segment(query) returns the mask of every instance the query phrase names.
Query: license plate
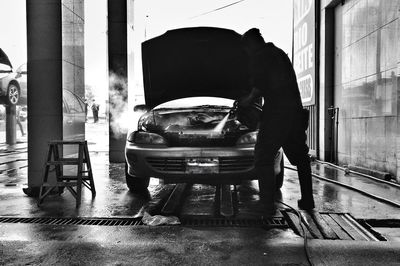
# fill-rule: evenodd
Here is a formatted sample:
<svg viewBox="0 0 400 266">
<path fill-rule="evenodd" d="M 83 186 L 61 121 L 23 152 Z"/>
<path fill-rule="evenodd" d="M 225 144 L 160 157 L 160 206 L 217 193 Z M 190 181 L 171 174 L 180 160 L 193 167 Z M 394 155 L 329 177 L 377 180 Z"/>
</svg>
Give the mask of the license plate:
<svg viewBox="0 0 400 266">
<path fill-rule="evenodd" d="M 214 174 L 219 173 L 219 162 L 218 158 L 187 158 L 186 161 L 186 173 L 191 174 Z"/>
</svg>

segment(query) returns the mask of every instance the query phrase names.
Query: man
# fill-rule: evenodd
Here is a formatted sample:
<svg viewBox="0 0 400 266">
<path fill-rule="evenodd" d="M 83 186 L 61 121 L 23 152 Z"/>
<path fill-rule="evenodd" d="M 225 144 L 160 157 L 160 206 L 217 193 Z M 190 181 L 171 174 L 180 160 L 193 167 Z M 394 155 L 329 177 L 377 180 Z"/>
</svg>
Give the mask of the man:
<svg viewBox="0 0 400 266">
<path fill-rule="evenodd" d="M 91 107 L 93 115 L 94 123 L 97 123 L 98 121 L 98 116 L 99 106 L 100 105 L 96 104 L 95 99 L 93 99 L 92 105 Z"/>
<path fill-rule="evenodd" d="M 271 214 L 275 212 L 274 198 L 275 194 L 275 178 L 273 165 L 276 154 L 281 146 L 292 165 L 297 165 L 302 198 L 298 202 L 298 207 L 309 211 L 315 207 L 313 198 L 310 159 L 308 155 L 309 148 L 306 144 L 306 131 L 308 124 L 308 111 L 303 109 L 295 73 L 290 60 L 286 54 L 272 43 L 265 42 L 258 29 L 254 28 L 246 32 L 242 37 L 243 46 L 249 56 L 249 68 L 252 88 L 250 93 L 239 101 L 239 106 L 248 106 L 258 98 L 263 96 L 264 102 L 257 142 L 255 148 L 255 168 L 259 178 L 260 195 L 267 208 L 267 213 Z"/>
<path fill-rule="evenodd" d="M 85 111 L 85 122 L 87 122 L 88 107 L 88 101 L 85 97 L 84 99 Z"/>
<path fill-rule="evenodd" d="M 21 111 L 22 107 L 20 106 L 16 106 L 16 122 L 18 125 L 20 129 L 22 137 L 23 136 L 25 136 L 24 129 L 23 131 L 23 126 L 21 122 Z"/>
</svg>

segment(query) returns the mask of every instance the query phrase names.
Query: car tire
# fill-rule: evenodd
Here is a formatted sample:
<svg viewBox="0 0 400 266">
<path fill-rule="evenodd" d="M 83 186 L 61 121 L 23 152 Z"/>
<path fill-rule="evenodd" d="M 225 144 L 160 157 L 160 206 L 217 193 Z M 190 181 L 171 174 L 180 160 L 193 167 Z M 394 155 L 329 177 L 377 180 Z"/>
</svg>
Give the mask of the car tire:
<svg viewBox="0 0 400 266">
<path fill-rule="evenodd" d="M 133 176 L 128 173 L 128 167 L 126 162 L 125 164 L 125 170 L 126 182 L 127 186 L 131 192 L 138 193 L 147 191 L 147 190 L 149 183 L 150 178 L 148 177 L 141 177 Z"/>
<path fill-rule="evenodd" d="M 283 186 L 284 174 L 284 160 L 283 155 L 280 162 L 280 167 L 281 171 L 276 176 L 276 189 L 278 190 Z"/>
<path fill-rule="evenodd" d="M 20 92 L 18 86 L 15 84 L 11 84 L 8 86 L 7 93 L 7 100 L 8 104 L 15 105 L 19 102 L 20 98 Z"/>
</svg>

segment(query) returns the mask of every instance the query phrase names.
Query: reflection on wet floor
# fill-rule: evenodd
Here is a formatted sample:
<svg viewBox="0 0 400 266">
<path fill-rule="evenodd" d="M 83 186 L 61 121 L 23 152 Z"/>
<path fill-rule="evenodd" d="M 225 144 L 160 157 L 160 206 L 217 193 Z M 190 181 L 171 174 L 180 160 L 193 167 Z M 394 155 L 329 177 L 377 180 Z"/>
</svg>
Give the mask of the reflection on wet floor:
<svg viewBox="0 0 400 266">
<path fill-rule="evenodd" d="M 332 180 L 338 181 L 357 188 L 363 190 L 381 197 L 388 197 L 386 196 L 391 195 L 390 199 L 400 204 L 400 189 L 389 185 L 390 184 L 381 183 L 371 179 L 361 176 L 354 174 L 345 174 L 343 171 L 335 169 L 332 167 L 321 164 L 315 163 L 313 169 L 313 173 L 323 176 L 328 176 Z"/>
<path fill-rule="evenodd" d="M 202 185 L 194 184 L 191 188 L 189 192 L 191 196 L 187 196 L 183 204 L 182 211 L 183 216 L 194 216 L 213 217 L 215 214 L 215 205 L 214 198 L 216 191 L 216 186 Z"/>
</svg>

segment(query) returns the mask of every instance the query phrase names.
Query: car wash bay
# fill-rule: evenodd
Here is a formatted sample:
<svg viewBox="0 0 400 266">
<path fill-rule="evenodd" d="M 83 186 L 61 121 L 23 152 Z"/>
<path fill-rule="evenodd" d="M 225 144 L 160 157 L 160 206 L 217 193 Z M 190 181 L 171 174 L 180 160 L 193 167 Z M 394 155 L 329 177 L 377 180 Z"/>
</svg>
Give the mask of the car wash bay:
<svg viewBox="0 0 400 266">
<path fill-rule="evenodd" d="M 64 264 L 75 263 L 159 263 L 166 264 L 237 263 L 242 264 L 305 263 L 302 232 L 296 224 L 297 220 L 294 213 L 286 206 L 279 204 L 280 210 L 273 219 L 262 219 L 262 206 L 259 201 L 257 182 L 250 182 L 235 186 L 224 187 L 230 191 L 218 193 L 215 186 L 199 185 L 187 185 L 185 190 L 182 185 L 164 184 L 157 179 L 151 178 L 148 193 L 135 194 L 129 191 L 125 182 L 123 163 L 109 163 L 104 131 L 108 126 L 104 120 L 97 124 L 87 123 L 87 131 L 93 133 L 88 141 L 95 179 L 97 194 L 93 199 L 89 190 L 84 188 L 81 207 L 76 208 L 74 198 L 68 191 L 47 197 L 41 206 L 37 207 L 37 199 L 22 194 L 22 188 L 26 186 L 27 164 L 27 143 L 20 143 L 12 147 L 5 145 L 0 146 L 2 165 L 0 189 L 1 194 L 0 240 L 3 252 L 2 263 Z M 391 255 L 398 247 L 399 239 L 398 228 L 399 214 L 397 206 L 328 181 L 332 180 L 367 191 L 386 199 L 397 199 L 400 189 L 352 174 L 347 175 L 342 170 L 314 162 L 313 172 L 328 179 L 324 180 L 315 177 L 313 181 L 318 216 L 330 226 L 323 225 L 326 231 L 315 229 L 317 219 L 302 213 L 306 232 L 309 239 L 308 246 L 314 263 L 347 262 L 362 263 L 364 252 L 369 252 L 371 265 L 383 260 L 392 264 L 396 258 Z M 286 204 L 296 206 L 299 193 L 297 174 L 286 161 L 287 168 L 280 198 Z M 181 225 L 145 226 L 145 212 L 171 219 L 172 215 L 178 217 Z M 65 256 L 69 253 L 75 256 Z"/>
<path fill-rule="evenodd" d="M 164 185 L 159 179 L 151 179 L 148 193 L 136 194 L 129 192 L 125 184 L 124 165 L 117 157 L 124 143 L 110 132 L 110 147 L 104 147 L 103 131 L 108 130 L 108 123 L 88 124 L 86 128 L 96 138 L 88 139 L 97 193 L 94 199 L 88 190 L 84 189 L 80 208 L 75 208 L 75 200 L 67 190 L 61 195 L 49 196 L 39 208 L 35 198 L 25 196 L 22 191 L 27 179 L 30 186 L 35 187 L 43 172 L 43 163 L 37 161 L 46 151 L 46 140 L 62 138 L 62 115 L 57 109 L 62 103 L 57 102 L 47 110 L 39 108 L 41 101 L 36 97 L 30 104 L 30 120 L 45 119 L 47 125 L 55 125 L 56 131 L 32 127 L 29 131 L 29 145 L 22 143 L 12 146 L 4 145 L 0 146 L 2 166 L 0 190 L 1 204 L 0 236 L 2 251 L 1 264 L 74 264 L 78 263 L 109 264 L 113 263 L 128 264 L 269 264 L 280 263 L 305 264 L 307 260 L 303 251 L 302 229 L 296 225 L 296 214 L 288 206 L 280 205 L 281 210 L 274 219 L 263 219 L 256 181 L 235 186 L 177 185 Z M 329 263 L 344 264 L 349 262 L 363 264 L 366 260 L 372 264 L 381 263 L 394 264 L 399 260 L 393 255 L 399 249 L 398 221 L 400 217 L 396 200 L 400 197 L 398 188 L 389 184 L 364 178 L 354 174 L 346 175 L 344 171 L 318 162 L 313 162 L 313 172 L 327 180 L 314 177 L 314 191 L 319 219 L 302 212 L 312 262 L 316 264 Z M 287 167 L 280 200 L 291 206 L 295 206 L 299 195 L 297 176 L 294 170 Z M 143 225 L 142 217 L 145 212 L 179 217 L 181 225 L 154 227 Z M 110 65 L 123 65 L 124 47 L 119 51 L 114 45 L 110 51 Z M 34 70 L 44 66 L 35 55 L 31 73 L 32 85 L 41 80 Z M 57 72 L 54 81 L 60 89 L 61 70 L 50 69 L 46 71 Z M 355 191 L 329 180 L 337 181 L 371 194 L 375 197 Z M 115 18 L 115 28 L 126 28 L 126 21 Z M 55 91 L 53 86 L 38 86 L 28 97 L 42 89 Z M 61 99 L 61 89 L 51 97 Z M 53 49 L 49 49 L 45 56 L 51 56 Z M 59 51 L 54 51 L 55 58 L 59 58 Z M 320 229 L 321 224 L 325 230 Z"/>
</svg>

